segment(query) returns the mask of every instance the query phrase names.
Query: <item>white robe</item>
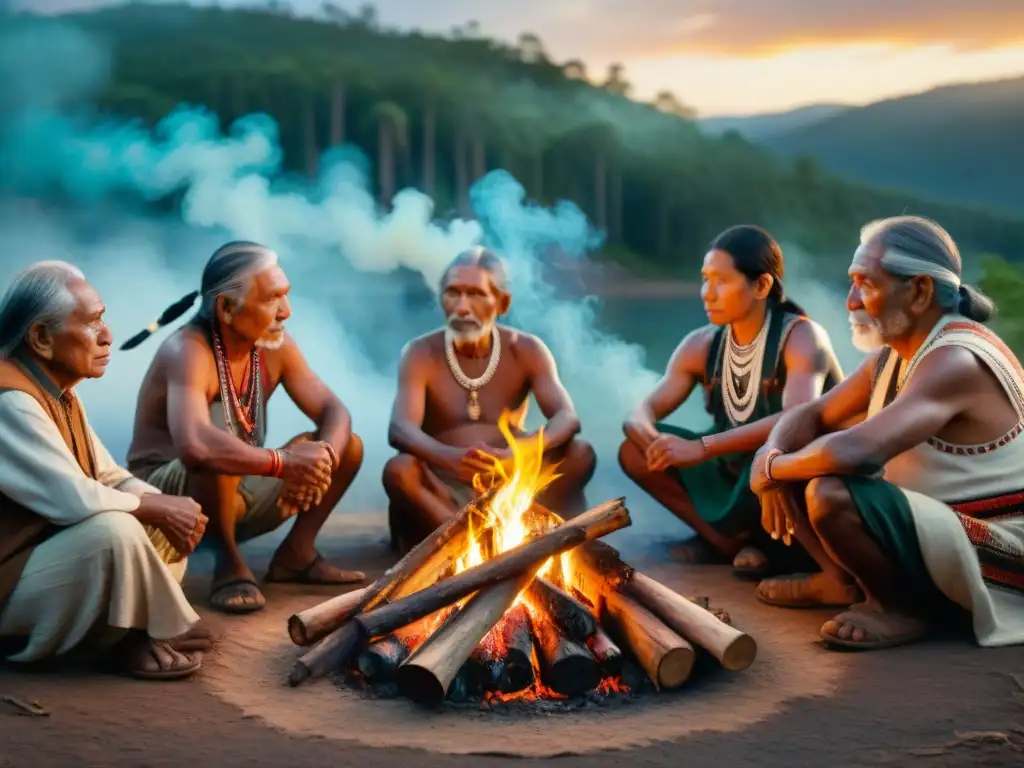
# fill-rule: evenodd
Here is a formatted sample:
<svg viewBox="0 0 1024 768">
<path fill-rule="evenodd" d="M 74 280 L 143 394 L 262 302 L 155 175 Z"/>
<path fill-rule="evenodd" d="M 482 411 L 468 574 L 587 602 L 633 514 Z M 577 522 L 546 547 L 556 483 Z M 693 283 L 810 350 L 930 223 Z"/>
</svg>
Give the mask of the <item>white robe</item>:
<svg viewBox="0 0 1024 768">
<path fill-rule="evenodd" d="M 119 466 L 85 420 L 96 461 L 98 480 L 93 480 L 82 471 L 54 423 L 32 396 L 19 391 L 0 392 L 0 492 L 64 529 L 39 545 L 32 553 L 0 618 L 0 636 L 28 636 L 28 645 L 9 660 L 27 662 L 66 653 L 89 637 L 106 635 L 109 640 L 118 633 L 103 632 L 104 628 L 145 630 L 153 639 L 168 639 L 183 634 L 200 620 L 181 590 L 186 560 L 167 566 L 154 545 L 170 550 L 163 535 L 142 525 L 134 515 L 143 494 L 160 492 Z"/>
</svg>

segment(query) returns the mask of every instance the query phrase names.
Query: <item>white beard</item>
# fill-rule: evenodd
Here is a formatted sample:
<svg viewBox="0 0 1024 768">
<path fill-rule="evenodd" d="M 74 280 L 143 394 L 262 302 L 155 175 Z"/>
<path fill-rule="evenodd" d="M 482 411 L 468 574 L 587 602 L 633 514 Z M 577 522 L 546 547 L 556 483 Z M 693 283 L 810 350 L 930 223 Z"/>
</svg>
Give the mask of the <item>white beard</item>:
<svg viewBox="0 0 1024 768">
<path fill-rule="evenodd" d="M 491 328 L 489 325 L 472 328 L 457 329 L 449 323 L 447 328 L 454 342 L 458 345 L 475 345 L 491 334 Z"/>
<path fill-rule="evenodd" d="M 279 336 L 260 339 L 255 342 L 255 346 L 260 349 L 273 351 L 281 348 L 285 341 L 285 336 L 283 332 Z"/>
<path fill-rule="evenodd" d="M 876 350 L 885 345 L 882 335 L 878 326 L 862 309 L 850 314 L 851 339 L 854 347 L 862 353 L 868 353 Z"/>
</svg>

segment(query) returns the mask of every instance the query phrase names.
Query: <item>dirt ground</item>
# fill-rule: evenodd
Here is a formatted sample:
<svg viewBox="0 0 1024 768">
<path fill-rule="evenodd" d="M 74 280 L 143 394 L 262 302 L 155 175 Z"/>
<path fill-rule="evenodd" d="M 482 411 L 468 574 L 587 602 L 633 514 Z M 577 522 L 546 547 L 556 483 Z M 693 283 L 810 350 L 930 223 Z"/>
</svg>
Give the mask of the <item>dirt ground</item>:
<svg viewBox="0 0 1024 768">
<path fill-rule="evenodd" d="M 283 684 L 284 674 L 299 651 L 286 639 L 286 616 L 334 594 L 330 588 L 269 587 L 267 611 L 246 618 L 205 614 L 219 634 L 218 648 L 195 679 L 174 683 L 151 683 L 108 676 L 76 664 L 29 670 L 0 666 L 0 695 L 38 701 L 51 712 L 50 717 L 27 717 L 0 701 L 0 766 L 249 766 L 378 765 L 382 768 L 443 765 L 447 768 L 486 768 L 514 760 L 552 758 L 566 768 L 610 767 L 621 761 L 636 766 L 822 766 L 831 765 L 1024 766 L 1024 649 L 979 649 L 966 637 L 943 637 L 915 646 L 870 654 L 826 652 L 817 641 L 817 630 L 829 612 L 773 610 L 756 602 L 750 585 L 735 581 L 720 567 L 686 569 L 671 563 L 666 544 L 626 536 L 614 542 L 634 565 L 685 594 L 707 594 L 758 640 L 759 658 L 747 672 L 729 674 L 716 669 L 681 691 L 650 697 L 620 708 L 528 717 L 479 712 L 424 712 L 405 701 L 366 700 L 323 679 L 292 690 Z M 321 548 L 336 561 L 377 574 L 389 564 L 383 515 L 339 515 L 330 522 Z M 203 607 L 209 562 L 201 556 L 192 562 L 186 588 L 198 607 Z M 248 551 L 254 564 L 264 568 L 277 538 L 256 542 Z"/>
</svg>

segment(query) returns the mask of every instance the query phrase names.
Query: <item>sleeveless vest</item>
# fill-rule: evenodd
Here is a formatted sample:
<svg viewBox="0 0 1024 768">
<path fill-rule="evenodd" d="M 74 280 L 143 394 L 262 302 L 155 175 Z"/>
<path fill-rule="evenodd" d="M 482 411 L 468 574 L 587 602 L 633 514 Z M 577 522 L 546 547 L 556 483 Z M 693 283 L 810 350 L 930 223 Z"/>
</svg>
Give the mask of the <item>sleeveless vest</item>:
<svg viewBox="0 0 1024 768">
<path fill-rule="evenodd" d="M 53 382 L 30 359 L 0 360 L 0 393 L 14 391 L 23 392 L 33 397 L 55 424 L 69 450 L 86 476 L 96 480 L 98 474 L 91 441 L 81 405 L 72 390 L 62 394 Z M 4 608 L 20 578 L 27 561 L 35 548 L 58 531 L 59 527 L 6 496 L 0 488 L 0 613 Z"/>
<path fill-rule="evenodd" d="M 786 374 L 783 352 L 789 333 L 797 322 L 806 318 L 800 315 L 775 309 L 771 312 L 761 373 L 759 382 L 749 382 L 748 386 L 758 386 L 759 390 L 753 410 L 746 423 L 752 423 L 782 411 Z M 724 404 L 722 386 L 722 375 L 726 346 L 726 334 L 730 330 L 728 326 L 717 327 L 711 342 L 706 360 L 704 382 L 705 409 L 712 417 L 716 432 L 722 432 L 741 425 L 732 423 L 728 417 Z M 823 393 L 832 389 L 841 379 L 839 372 L 833 369 L 826 376 L 823 388 Z"/>
</svg>

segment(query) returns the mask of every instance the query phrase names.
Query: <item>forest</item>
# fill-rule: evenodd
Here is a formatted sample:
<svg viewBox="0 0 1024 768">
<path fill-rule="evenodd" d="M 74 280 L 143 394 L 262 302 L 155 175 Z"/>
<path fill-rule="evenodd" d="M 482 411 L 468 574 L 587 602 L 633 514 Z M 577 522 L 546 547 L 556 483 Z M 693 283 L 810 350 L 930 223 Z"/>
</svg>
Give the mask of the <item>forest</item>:
<svg viewBox="0 0 1024 768">
<path fill-rule="evenodd" d="M 831 175 L 809 158 L 786 159 L 731 133 L 715 137 L 700 132 L 684 94 L 660 93 L 650 104 L 633 99 L 627 71 L 619 64 L 602 73 L 588 72 L 584 61 L 552 61 L 539 36 L 525 31 L 514 45 L 487 39 L 471 21 L 440 36 L 383 29 L 371 5 L 353 15 L 325 2 L 317 19 L 296 17 L 287 6 L 272 0 L 264 7 L 250 9 L 134 4 L 61 18 L 108 42 L 114 61 L 113 75 L 98 104 L 104 112 L 154 123 L 184 101 L 215 111 L 226 130 L 237 117 L 264 111 L 277 120 L 288 169 L 314 176 L 323 151 L 349 142 L 361 148 L 372 161 L 375 190 L 384 209 L 398 189 L 412 185 L 435 197 L 442 216 L 467 215 L 469 185 L 489 170 L 504 167 L 518 178 L 532 199 L 547 204 L 570 198 L 608 235 L 601 255 L 648 274 L 692 275 L 711 237 L 725 227 L 738 222 L 757 222 L 844 270 L 861 225 L 874 218 L 906 212 L 935 217 L 951 231 L 966 253 L 1016 256 L 1024 245 L 1024 220 L 856 184 Z M 45 23 L 24 17 L 20 23 Z"/>
</svg>

